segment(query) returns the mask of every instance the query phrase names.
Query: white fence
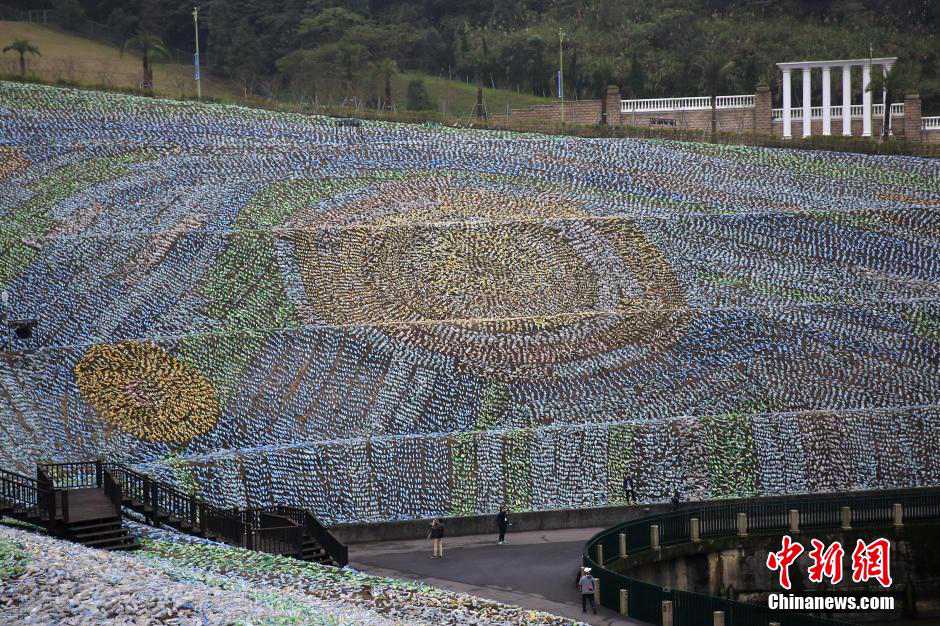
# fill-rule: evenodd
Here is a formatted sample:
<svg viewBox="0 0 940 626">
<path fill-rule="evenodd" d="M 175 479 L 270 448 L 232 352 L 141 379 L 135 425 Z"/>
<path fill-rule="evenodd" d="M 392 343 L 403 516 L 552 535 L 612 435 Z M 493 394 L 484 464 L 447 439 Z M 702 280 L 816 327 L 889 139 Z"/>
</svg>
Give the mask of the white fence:
<svg viewBox="0 0 940 626">
<path fill-rule="evenodd" d="M 902 117 L 904 114 L 904 103 L 893 103 L 891 106 L 891 117 Z M 850 110 L 852 119 L 859 119 L 863 117 L 864 109 L 864 105 L 852 105 Z M 884 109 L 884 104 L 872 104 L 872 117 L 877 119 L 883 117 Z M 829 111 L 832 119 L 842 119 L 842 106 L 831 106 Z M 803 107 L 795 107 L 791 109 L 791 119 L 800 121 L 803 117 Z M 822 119 L 823 115 L 823 107 L 811 107 L 811 119 Z M 783 109 L 772 109 L 772 119 L 780 122 L 783 118 Z"/>
<path fill-rule="evenodd" d="M 940 116 L 934 116 L 932 117 L 926 117 L 922 118 L 922 130 L 940 130 Z"/>
<path fill-rule="evenodd" d="M 707 110 L 712 107 L 711 97 L 688 97 L 684 98 L 667 98 L 645 99 L 621 100 L 621 113 L 658 112 L 671 111 Z M 755 95 L 733 95 L 731 96 L 720 96 L 716 98 L 716 108 L 720 109 L 743 108 L 750 108 L 754 106 Z"/>
<path fill-rule="evenodd" d="M 755 95 L 750 95 L 717 96 L 716 100 L 716 108 L 720 109 L 743 108 L 751 108 L 755 106 Z"/>
</svg>

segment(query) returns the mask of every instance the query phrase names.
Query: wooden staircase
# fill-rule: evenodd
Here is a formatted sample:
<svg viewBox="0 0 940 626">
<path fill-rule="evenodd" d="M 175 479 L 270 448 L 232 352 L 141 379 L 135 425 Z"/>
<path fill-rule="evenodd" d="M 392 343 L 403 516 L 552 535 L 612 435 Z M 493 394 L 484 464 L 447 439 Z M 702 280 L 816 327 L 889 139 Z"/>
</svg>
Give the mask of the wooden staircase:
<svg viewBox="0 0 940 626">
<path fill-rule="evenodd" d="M 184 533 L 254 550 L 343 567 L 348 561 L 348 551 L 315 517 L 305 510 L 283 506 L 240 510 L 220 508 L 120 464 L 93 461 L 89 462 L 38 464 L 35 479 L 0 470 L 0 516 L 5 515 L 43 527 L 52 535 L 92 547 L 110 550 L 134 550 L 140 545 L 123 525 L 123 510 L 130 509 L 142 514 L 149 525 L 157 526 L 166 525 Z"/>
<path fill-rule="evenodd" d="M 124 527 L 119 503 L 105 485 L 93 486 L 86 480 L 86 486 L 67 488 L 58 486 L 46 470 L 47 466 L 39 465 L 35 479 L 23 475 L 0 470 L 0 514 L 44 528 L 51 535 L 91 547 L 109 550 L 133 550 L 140 547 L 137 539 L 128 533 L 128 529 Z"/>
</svg>

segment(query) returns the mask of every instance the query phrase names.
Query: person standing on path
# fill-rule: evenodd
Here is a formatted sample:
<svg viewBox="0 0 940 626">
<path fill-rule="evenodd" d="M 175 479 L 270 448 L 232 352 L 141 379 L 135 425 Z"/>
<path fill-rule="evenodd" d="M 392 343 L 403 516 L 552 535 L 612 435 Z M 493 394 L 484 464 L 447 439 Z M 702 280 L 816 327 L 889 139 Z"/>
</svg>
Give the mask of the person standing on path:
<svg viewBox="0 0 940 626">
<path fill-rule="evenodd" d="M 594 614 L 597 614 L 597 609 L 594 597 L 596 585 L 595 578 L 590 574 L 591 568 L 584 567 L 582 571 L 582 575 L 579 580 L 578 584 L 582 599 L 582 612 L 587 613 L 587 604 L 590 604 Z"/>
<path fill-rule="evenodd" d="M 432 522 L 428 535 L 432 542 L 432 558 L 443 558 L 443 548 L 444 526 L 436 517 Z"/>
<path fill-rule="evenodd" d="M 633 504 L 636 500 L 634 491 L 632 478 L 628 475 L 625 474 L 623 480 L 623 495 L 625 500 L 627 504 Z"/>
<path fill-rule="evenodd" d="M 501 506 L 500 510 L 496 518 L 499 533 L 498 544 L 502 545 L 505 541 L 505 536 L 510 524 L 505 506 Z"/>
</svg>

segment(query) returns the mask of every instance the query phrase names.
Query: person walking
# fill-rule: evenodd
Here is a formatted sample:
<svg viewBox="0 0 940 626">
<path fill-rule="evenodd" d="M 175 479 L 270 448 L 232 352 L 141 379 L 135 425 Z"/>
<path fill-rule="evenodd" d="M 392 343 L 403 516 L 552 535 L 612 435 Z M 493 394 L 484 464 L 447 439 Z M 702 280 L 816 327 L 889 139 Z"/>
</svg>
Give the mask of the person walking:
<svg viewBox="0 0 940 626">
<path fill-rule="evenodd" d="M 578 586 L 582 597 L 582 612 L 587 613 L 587 604 L 590 604 L 594 614 L 597 614 L 597 609 L 594 597 L 596 586 L 596 581 L 590 573 L 591 569 L 586 567 L 582 569 L 582 574 L 578 582 Z"/>
<path fill-rule="evenodd" d="M 432 558 L 443 558 L 443 548 L 444 526 L 436 517 L 432 522 L 429 530 L 428 537 L 432 542 Z"/>
<path fill-rule="evenodd" d="M 499 535 L 497 543 L 501 545 L 505 543 L 505 536 L 510 524 L 505 506 L 501 506 L 496 519 Z"/>
</svg>

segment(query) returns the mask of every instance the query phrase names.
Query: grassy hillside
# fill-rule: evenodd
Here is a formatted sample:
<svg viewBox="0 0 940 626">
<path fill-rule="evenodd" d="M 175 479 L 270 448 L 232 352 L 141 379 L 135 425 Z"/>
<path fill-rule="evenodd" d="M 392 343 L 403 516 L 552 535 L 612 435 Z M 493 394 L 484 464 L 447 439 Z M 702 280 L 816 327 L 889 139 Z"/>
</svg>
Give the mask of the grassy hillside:
<svg viewBox="0 0 940 626">
<path fill-rule="evenodd" d="M 16 39 L 26 38 L 39 48 L 41 56 L 28 58 L 28 72 L 38 78 L 50 82 L 67 81 L 84 85 L 97 85 L 115 88 L 138 88 L 141 78 L 141 62 L 139 56 L 130 52 L 124 53 L 116 47 L 46 26 L 22 22 L 0 21 L 0 49 Z M 465 115 L 472 111 L 476 97 L 476 87 L 470 84 L 417 73 L 406 73 L 396 77 L 393 83 L 393 92 L 397 103 L 403 108 L 408 81 L 418 78 L 424 79 L 428 92 L 438 109 L 457 116 Z M 170 97 L 194 97 L 196 89 L 191 65 L 176 63 L 160 63 L 155 66 L 155 88 L 158 95 Z M 505 112 L 507 106 L 518 107 L 550 101 L 547 99 L 505 90 L 485 89 L 484 99 L 490 113 Z M 234 82 L 211 77 L 203 73 L 203 95 L 223 100 L 245 101 L 243 90 Z M 0 74 L 13 75 L 19 72 L 18 55 L 11 52 L 0 56 Z"/>
<path fill-rule="evenodd" d="M 118 48 L 42 25 L 20 22 L 0 21 L 0 49 L 16 39 L 25 38 L 38 47 L 41 53 L 40 57 L 28 57 L 28 71 L 41 79 L 52 81 L 64 80 L 85 85 L 99 85 L 121 88 L 138 88 L 141 78 L 141 61 L 139 56 L 130 52 L 123 54 Z M 155 67 L 155 85 L 158 95 L 173 97 L 195 96 L 195 85 L 191 66 L 162 62 Z M 238 90 L 226 81 L 207 78 L 203 82 L 203 94 L 228 99 L 238 96 Z M 18 74 L 18 55 L 9 51 L 0 57 L 0 74 Z"/>
</svg>

